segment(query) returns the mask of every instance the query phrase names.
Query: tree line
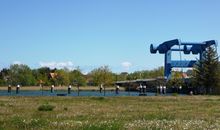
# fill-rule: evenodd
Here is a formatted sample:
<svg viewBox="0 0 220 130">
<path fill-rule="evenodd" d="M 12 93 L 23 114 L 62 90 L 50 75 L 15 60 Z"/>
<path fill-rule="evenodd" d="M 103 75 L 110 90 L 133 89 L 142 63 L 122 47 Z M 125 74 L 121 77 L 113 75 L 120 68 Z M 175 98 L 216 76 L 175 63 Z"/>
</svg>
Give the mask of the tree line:
<svg viewBox="0 0 220 130">
<path fill-rule="evenodd" d="M 154 78 L 163 76 L 163 67 L 161 67 L 151 70 L 136 71 L 131 73 L 126 72 L 118 73 L 113 73 L 111 69 L 107 66 L 102 66 L 94 69 L 90 72 L 87 74 L 83 74 L 79 66 L 78 68 L 74 70 L 70 70 L 66 68 L 62 69 L 51 69 L 48 67 L 43 67 L 36 69 L 31 69 L 28 65 L 22 64 L 14 64 L 7 68 L 3 68 L 0 72 L 0 86 L 4 86 L 11 85 L 15 86 L 19 84 L 19 85 L 26 86 L 36 86 L 41 85 L 48 86 L 52 85 L 61 86 L 73 85 L 77 84 L 81 86 L 97 86 L 101 84 L 109 85 L 113 85 L 116 81 L 128 80 L 132 80 L 146 78 Z"/>
<path fill-rule="evenodd" d="M 103 84 L 107 86 L 113 85 L 117 81 L 131 80 L 152 78 L 163 77 L 164 67 L 159 67 L 155 69 L 151 70 L 147 70 L 137 71 L 130 73 L 126 72 L 118 73 L 113 73 L 111 69 L 107 66 L 102 66 L 94 69 L 87 74 L 83 74 L 79 67 L 74 70 L 70 70 L 66 68 L 62 69 L 51 69 L 47 67 L 43 67 L 36 69 L 32 69 L 28 66 L 23 64 L 15 64 L 7 68 L 3 68 L 0 72 L 0 86 L 14 85 L 14 86 L 19 84 L 23 86 L 30 86 L 43 85 L 47 86 L 54 85 L 59 86 L 74 85 L 76 84 L 82 86 L 97 86 Z M 187 87 L 191 87 L 196 93 L 205 94 L 220 93 L 220 67 L 219 58 L 215 47 L 208 47 L 206 51 L 202 54 L 203 60 L 198 60 L 191 71 L 190 69 L 187 73 L 189 77 L 187 81 Z M 169 87 L 178 86 L 182 86 L 186 85 L 186 83 L 183 77 L 181 72 L 172 72 L 172 79 L 165 83 Z"/>
</svg>

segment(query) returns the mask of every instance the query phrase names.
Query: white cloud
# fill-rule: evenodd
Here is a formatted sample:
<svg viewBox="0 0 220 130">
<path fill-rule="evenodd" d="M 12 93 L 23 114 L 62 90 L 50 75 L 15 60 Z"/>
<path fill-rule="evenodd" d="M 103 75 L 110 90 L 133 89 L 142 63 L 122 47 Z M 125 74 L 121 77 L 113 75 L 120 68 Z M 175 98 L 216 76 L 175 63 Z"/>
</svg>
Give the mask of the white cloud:
<svg viewBox="0 0 220 130">
<path fill-rule="evenodd" d="M 39 63 L 40 67 L 48 67 L 52 69 L 57 68 L 58 69 L 67 68 L 71 70 L 75 69 L 73 63 L 70 61 L 66 61 L 68 62 L 41 62 Z"/>
<path fill-rule="evenodd" d="M 130 70 L 129 69 L 132 65 L 132 63 L 125 61 L 127 62 L 123 62 L 121 63 L 122 67 L 126 70 Z"/>
<path fill-rule="evenodd" d="M 83 71 L 82 74 L 86 75 L 90 72 L 85 71 Z"/>
<path fill-rule="evenodd" d="M 11 64 L 15 65 L 16 64 L 21 65 L 23 63 L 20 61 L 15 61 Z"/>
</svg>

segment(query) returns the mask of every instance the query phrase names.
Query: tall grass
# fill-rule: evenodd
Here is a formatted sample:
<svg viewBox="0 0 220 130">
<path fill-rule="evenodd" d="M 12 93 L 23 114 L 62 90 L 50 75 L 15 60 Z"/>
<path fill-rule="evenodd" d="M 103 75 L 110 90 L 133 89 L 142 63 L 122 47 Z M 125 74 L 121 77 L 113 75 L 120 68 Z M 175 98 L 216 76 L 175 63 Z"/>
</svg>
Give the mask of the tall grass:
<svg viewBox="0 0 220 130">
<path fill-rule="evenodd" d="M 64 130 L 73 129 L 93 129 L 97 130 L 105 129 L 109 130 L 126 129 L 193 129 L 220 129 L 220 97 L 216 96 L 178 96 L 176 97 L 172 96 L 168 97 L 160 96 L 154 97 L 0 97 L 0 130 L 3 129 L 15 130 L 19 129 L 26 130 L 34 129 L 38 130 L 49 129 L 60 129 Z"/>
</svg>

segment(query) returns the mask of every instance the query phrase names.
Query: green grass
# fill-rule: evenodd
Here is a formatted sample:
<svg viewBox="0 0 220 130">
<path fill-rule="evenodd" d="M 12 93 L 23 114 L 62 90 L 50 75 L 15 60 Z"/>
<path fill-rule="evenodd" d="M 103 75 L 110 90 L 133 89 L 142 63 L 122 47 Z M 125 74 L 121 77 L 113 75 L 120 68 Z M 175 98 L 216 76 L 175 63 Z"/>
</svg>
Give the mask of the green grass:
<svg viewBox="0 0 220 130">
<path fill-rule="evenodd" d="M 220 97 L 216 96 L 168 96 L 170 97 L 162 96 L 156 96 L 154 97 L 0 97 L 0 130 L 15 130 L 19 129 L 26 130 L 32 129 L 41 130 L 60 129 L 67 130 L 71 129 L 94 130 L 104 130 L 142 129 L 215 129 L 220 129 Z M 39 110 L 42 106 L 43 110 Z"/>
</svg>

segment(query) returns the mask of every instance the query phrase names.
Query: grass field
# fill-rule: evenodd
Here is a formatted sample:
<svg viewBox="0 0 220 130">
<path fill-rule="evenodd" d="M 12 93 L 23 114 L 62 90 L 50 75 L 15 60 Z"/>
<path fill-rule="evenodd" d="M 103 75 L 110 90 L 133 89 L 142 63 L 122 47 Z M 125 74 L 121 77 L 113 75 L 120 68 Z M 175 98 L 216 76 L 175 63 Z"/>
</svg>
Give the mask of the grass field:
<svg viewBox="0 0 220 130">
<path fill-rule="evenodd" d="M 154 97 L 0 97 L 0 130 L 15 130 L 19 129 L 24 130 L 24 129 L 29 130 L 34 129 L 39 130 L 52 129 L 50 130 L 84 129 L 101 130 L 105 129 L 109 130 L 126 129 L 130 130 L 137 129 L 172 129 L 176 130 L 180 129 L 220 129 L 220 97 L 216 96 L 186 96 L 168 97 L 156 96 Z M 51 107 L 50 111 L 44 111 L 44 109 L 38 109 L 43 106 Z"/>
</svg>

